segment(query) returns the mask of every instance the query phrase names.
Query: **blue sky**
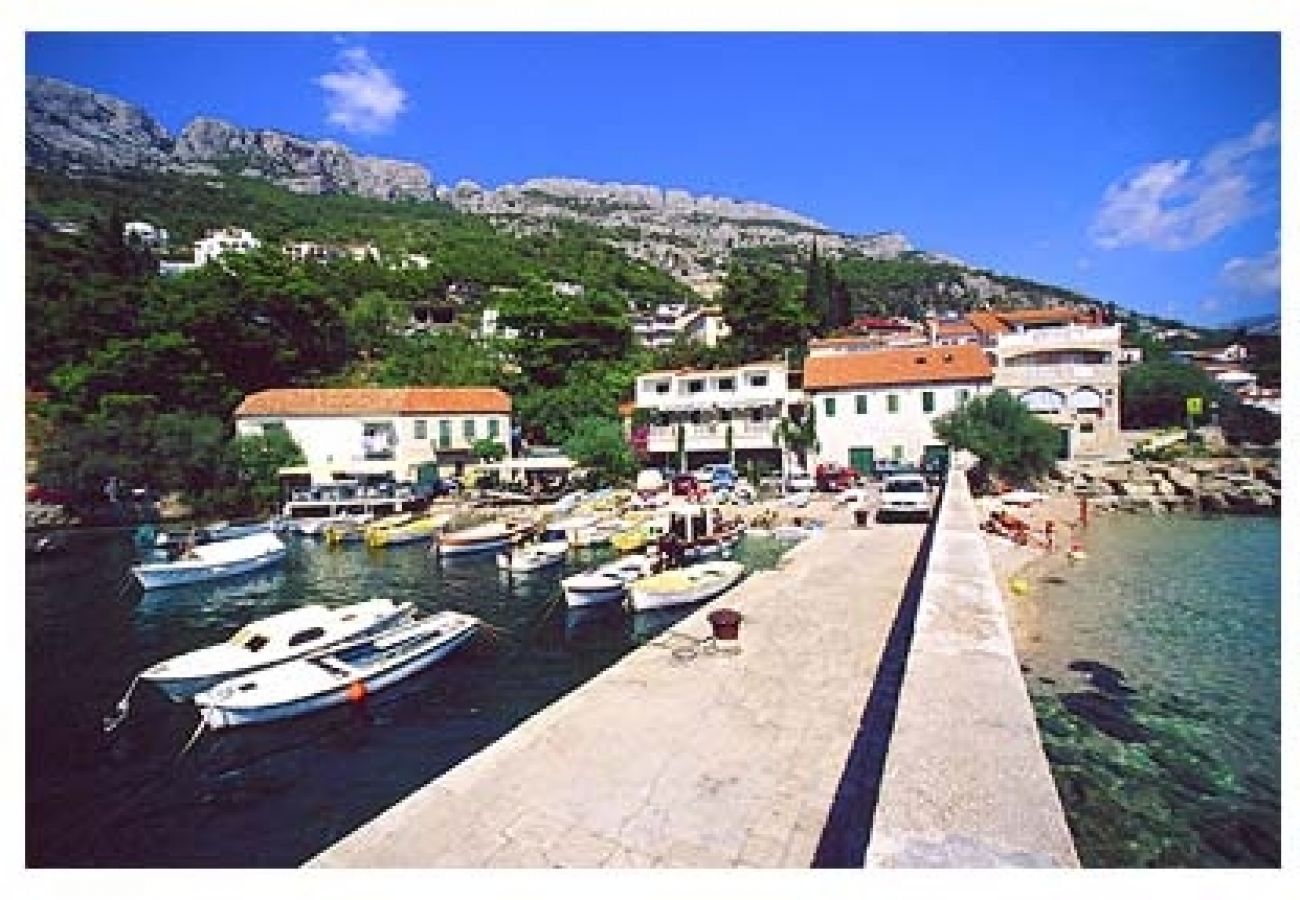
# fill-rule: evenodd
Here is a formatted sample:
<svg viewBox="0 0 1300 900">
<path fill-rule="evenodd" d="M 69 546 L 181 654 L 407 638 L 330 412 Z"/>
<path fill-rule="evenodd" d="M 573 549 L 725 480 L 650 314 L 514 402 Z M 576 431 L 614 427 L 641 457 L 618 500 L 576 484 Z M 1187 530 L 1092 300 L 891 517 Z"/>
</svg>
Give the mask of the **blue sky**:
<svg viewBox="0 0 1300 900">
<path fill-rule="evenodd" d="M 341 141 L 362 152 L 423 162 L 442 184 L 468 178 L 486 186 L 556 175 L 649 184 L 775 203 L 849 233 L 901 230 L 920 248 L 951 254 L 976 265 L 1062 285 L 1139 310 L 1204 324 L 1280 309 L 1280 44 L 1276 35 L 1237 33 L 847 34 L 370 33 L 366 34 L 78 33 L 28 35 L 26 72 L 63 78 L 141 104 L 174 134 L 196 114 Z"/>
</svg>

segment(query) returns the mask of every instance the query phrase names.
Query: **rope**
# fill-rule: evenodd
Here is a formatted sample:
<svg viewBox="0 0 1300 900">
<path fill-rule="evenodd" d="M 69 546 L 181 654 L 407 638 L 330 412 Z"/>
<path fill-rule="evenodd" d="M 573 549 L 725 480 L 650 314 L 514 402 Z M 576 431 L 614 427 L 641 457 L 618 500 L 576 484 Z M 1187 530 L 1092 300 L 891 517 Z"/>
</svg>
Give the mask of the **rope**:
<svg viewBox="0 0 1300 900">
<path fill-rule="evenodd" d="M 205 713 L 201 713 L 198 725 L 185 744 L 177 755 L 176 760 L 179 761 L 195 744 L 208 725 L 208 720 Z"/>
<path fill-rule="evenodd" d="M 701 638 L 679 632 L 670 631 L 665 633 L 666 642 L 660 641 L 653 641 L 646 645 L 668 650 L 675 661 L 688 663 L 702 655 L 734 655 L 741 652 L 739 645 L 728 647 L 721 646 L 713 635 Z"/>
<path fill-rule="evenodd" d="M 114 708 L 114 713 L 103 717 L 102 725 L 104 733 L 111 733 L 125 720 L 129 712 L 131 698 L 141 676 L 137 674 L 133 679 L 125 693 Z"/>
</svg>

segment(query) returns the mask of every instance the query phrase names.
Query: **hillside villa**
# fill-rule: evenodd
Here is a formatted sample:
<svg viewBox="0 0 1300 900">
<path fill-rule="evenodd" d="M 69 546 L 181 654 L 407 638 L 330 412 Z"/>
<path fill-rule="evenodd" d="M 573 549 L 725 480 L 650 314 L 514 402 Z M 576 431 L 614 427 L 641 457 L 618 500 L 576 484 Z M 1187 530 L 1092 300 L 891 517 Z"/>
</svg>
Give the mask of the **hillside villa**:
<svg viewBox="0 0 1300 900">
<path fill-rule="evenodd" d="M 279 429 L 287 431 L 301 447 L 307 462 L 296 474 L 309 475 L 314 483 L 348 477 L 367 480 L 426 481 L 434 471 L 442 475 L 460 474 L 466 465 L 477 461 L 470 452 L 475 441 L 484 438 L 499 442 L 510 455 L 511 397 L 497 388 L 477 387 L 458 388 L 408 387 L 404 388 L 270 389 L 247 396 L 233 413 L 238 435 L 261 435 Z"/>
</svg>

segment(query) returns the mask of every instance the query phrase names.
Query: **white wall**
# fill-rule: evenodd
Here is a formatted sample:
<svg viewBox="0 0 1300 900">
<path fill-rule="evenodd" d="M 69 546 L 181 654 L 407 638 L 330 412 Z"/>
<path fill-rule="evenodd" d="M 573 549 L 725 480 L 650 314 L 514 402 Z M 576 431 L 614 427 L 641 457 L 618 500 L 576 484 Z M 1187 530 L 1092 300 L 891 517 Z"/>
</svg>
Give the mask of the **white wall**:
<svg viewBox="0 0 1300 900">
<path fill-rule="evenodd" d="M 902 447 L 901 459 L 919 464 L 925 446 L 943 443 L 935 437 L 931 422 L 937 417 L 956 408 L 958 404 L 958 391 L 965 389 L 971 397 L 990 391 L 989 383 L 969 382 L 875 388 L 807 391 L 816 408 L 816 427 L 820 450 L 815 456 L 817 463 L 833 462 L 850 465 L 850 448 L 873 448 L 875 460 L 892 458 L 895 446 Z M 933 392 L 935 405 L 932 413 L 923 412 L 923 392 Z M 860 395 L 867 397 L 867 413 L 858 414 L 856 398 Z M 898 396 L 898 413 L 888 412 L 888 398 L 890 394 Z M 835 398 L 835 412 L 833 416 L 826 413 L 826 398 Z"/>
<path fill-rule="evenodd" d="M 260 435 L 266 423 L 282 423 L 301 447 L 313 471 L 391 472 L 400 480 L 415 480 L 419 464 L 433 461 L 438 454 L 466 453 L 476 439 L 490 438 L 490 422 L 496 421 L 498 430 L 495 438 L 506 450 L 508 458 L 510 449 L 510 427 L 509 414 L 378 414 L 370 416 L 262 416 L 241 418 L 236 425 L 239 435 Z M 365 425 L 387 423 L 396 429 L 393 460 L 366 460 L 363 431 Z M 445 419 L 451 423 L 451 443 L 449 448 L 441 448 L 439 442 L 439 421 Z M 464 424 L 467 419 L 474 422 L 474 434 L 471 439 L 465 435 Z M 425 422 L 425 438 L 416 438 L 418 421 Z"/>
</svg>

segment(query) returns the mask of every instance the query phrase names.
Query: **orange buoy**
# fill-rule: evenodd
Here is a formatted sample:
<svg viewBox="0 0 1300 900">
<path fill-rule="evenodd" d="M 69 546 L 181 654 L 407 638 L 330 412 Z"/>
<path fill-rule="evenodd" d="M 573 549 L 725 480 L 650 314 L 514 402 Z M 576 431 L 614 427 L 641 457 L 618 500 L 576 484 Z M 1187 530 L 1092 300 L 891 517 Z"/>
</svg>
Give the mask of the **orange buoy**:
<svg viewBox="0 0 1300 900">
<path fill-rule="evenodd" d="M 365 700 L 368 694 L 368 690 L 363 682 L 358 680 L 349 685 L 346 692 L 346 699 L 352 703 L 359 703 Z"/>
</svg>

